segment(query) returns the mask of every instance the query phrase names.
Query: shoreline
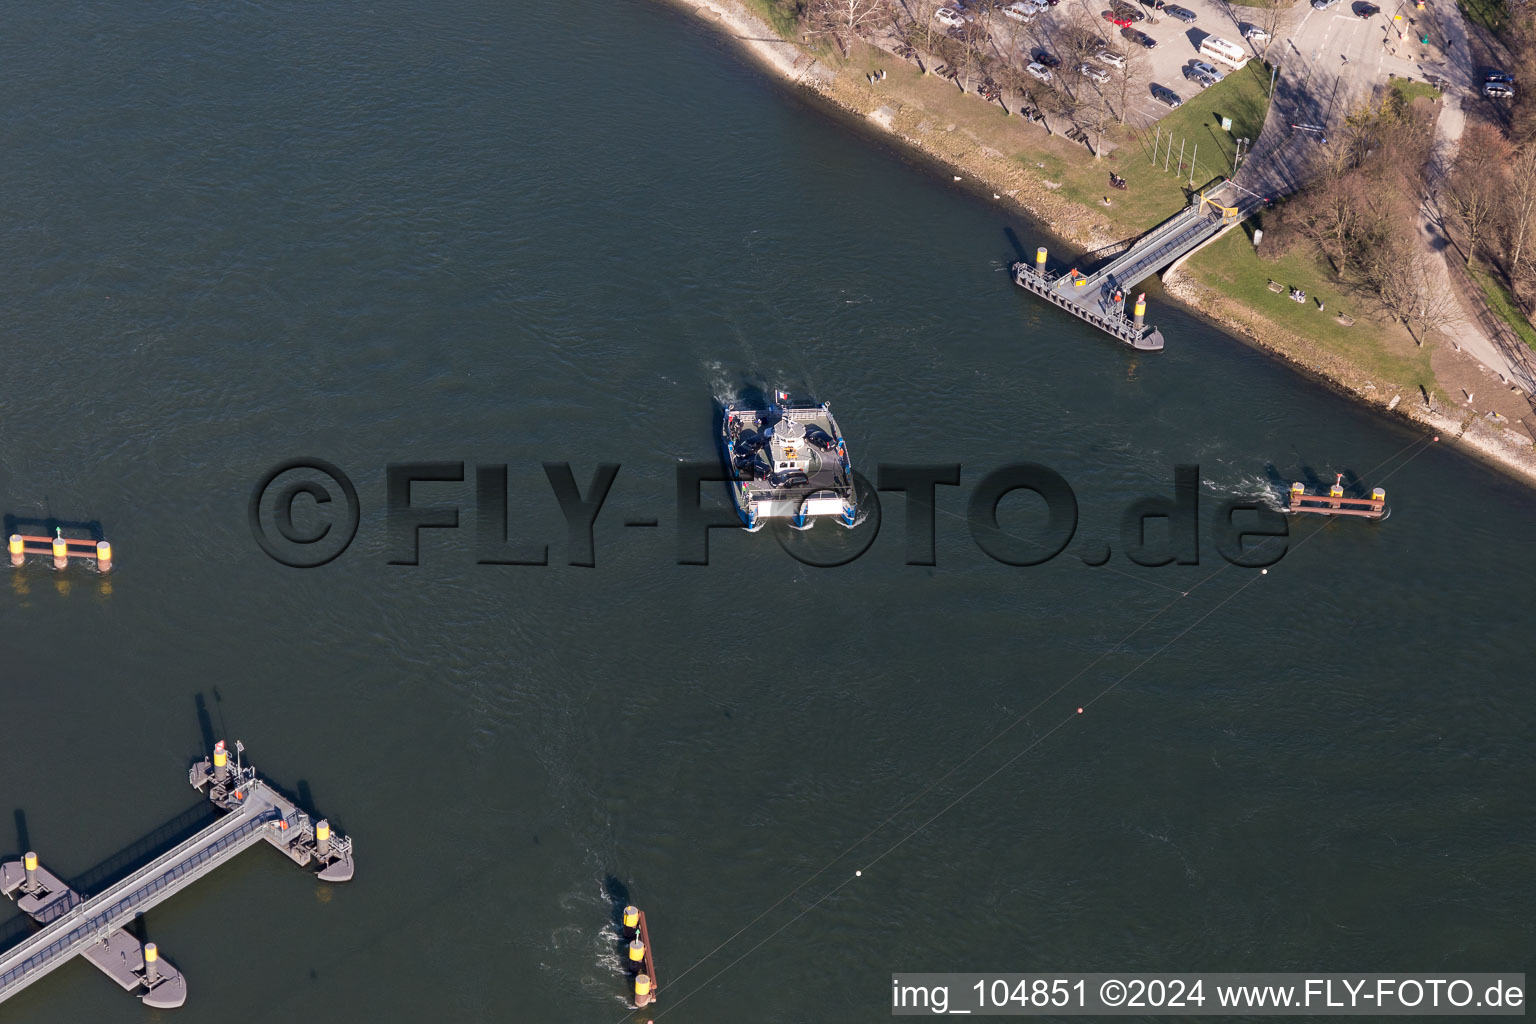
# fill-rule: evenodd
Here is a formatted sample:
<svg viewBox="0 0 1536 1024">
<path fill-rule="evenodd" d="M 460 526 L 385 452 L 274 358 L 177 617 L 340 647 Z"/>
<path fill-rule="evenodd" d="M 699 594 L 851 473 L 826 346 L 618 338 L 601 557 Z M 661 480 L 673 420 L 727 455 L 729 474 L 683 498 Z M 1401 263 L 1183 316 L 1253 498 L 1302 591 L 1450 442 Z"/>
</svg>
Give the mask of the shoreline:
<svg viewBox="0 0 1536 1024">
<path fill-rule="evenodd" d="M 904 111 L 895 111 L 861 84 L 847 79 L 799 44 L 779 37 L 772 27 L 736 0 L 667 0 L 718 28 L 762 65 L 787 82 L 803 88 L 925 158 L 962 175 L 963 182 L 979 195 L 987 191 L 995 200 L 1015 207 L 1058 239 L 1088 252 L 1121 241 L 1126 235 L 1101 214 L 1053 192 L 998 151 L 985 152 L 986 146 L 967 147 L 974 150 L 964 156 L 934 142 L 952 136 L 949 132 L 932 132 L 933 139 L 923 139 L 917 133 L 929 127 L 927 123 L 907 125 Z"/>
<path fill-rule="evenodd" d="M 888 104 L 866 110 L 870 97 L 797 43 L 779 37 L 773 28 L 735 0 L 670 0 L 717 27 L 767 69 L 878 129 L 884 136 L 990 190 L 994 201 L 1014 206 L 1058 238 L 1087 252 L 1120 241 L 1123 235 L 1093 210 L 1047 190 L 1001 153 L 983 146 L 964 156 L 932 144 L 905 129 Z M 1419 396 L 1400 392 L 1372 394 L 1357 369 L 1304 338 L 1269 322 L 1259 313 L 1220 296 L 1185 272 L 1182 260 L 1160 278 L 1165 292 L 1201 317 L 1331 389 L 1380 413 L 1431 429 L 1476 459 L 1527 485 L 1536 487 L 1536 444 L 1518 444 L 1506 430 L 1488 424 L 1474 410 L 1425 408 Z"/>
<path fill-rule="evenodd" d="M 1381 415 L 1436 430 L 1438 440 L 1449 442 L 1474 459 L 1522 483 L 1536 487 L 1536 449 L 1511 445 L 1498 428 L 1490 427 L 1476 411 L 1426 408 L 1418 397 L 1400 392 L 1372 394 L 1356 371 L 1326 372 L 1320 364 L 1307 360 L 1327 357 L 1307 354 L 1311 343 L 1243 308 L 1239 314 L 1234 303 L 1224 301 L 1206 286 L 1195 281 L 1177 268 L 1162 279 L 1164 291 L 1242 341 L 1282 361 L 1305 376 Z M 1264 334 L 1254 327 L 1253 318 L 1264 322 Z"/>
</svg>

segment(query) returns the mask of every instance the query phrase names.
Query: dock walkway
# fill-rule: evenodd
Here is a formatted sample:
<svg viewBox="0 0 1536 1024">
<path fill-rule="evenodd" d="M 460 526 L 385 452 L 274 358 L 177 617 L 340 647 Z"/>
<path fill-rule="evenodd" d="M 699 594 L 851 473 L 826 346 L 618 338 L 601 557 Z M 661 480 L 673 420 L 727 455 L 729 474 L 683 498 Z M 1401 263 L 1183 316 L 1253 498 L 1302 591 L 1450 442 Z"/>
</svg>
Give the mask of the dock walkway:
<svg viewBox="0 0 1536 1024">
<path fill-rule="evenodd" d="M 331 835 L 327 821 L 311 822 L 309 816 L 258 777 L 251 766 L 228 766 L 222 742 L 212 762 L 205 760 L 191 769 L 190 781 L 198 790 L 210 785 L 208 796 L 226 815 L 92 897 L 82 897 L 39 863 L 35 854 L 0 865 L 0 889 L 42 928 L 0 956 L 0 1002 L 5 1000 L 78 955 L 84 955 L 126 989 L 146 988 L 141 998 L 148 1006 L 175 1007 L 185 1001 L 185 983 L 173 967 L 158 961 L 154 945 L 144 946 L 121 929 L 134 919 L 264 838 L 302 866 L 318 861 L 322 880 L 344 882 L 352 877 L 351 840 Z"/>
<path fill-rule="evenodd" d="M 1155 327 L 1144 326 L 1141 315 L 1128 316 L 1124 309 L 1132 289 L 1263 206 L 1264 199 L 1226 179 L 1193 195 L 1188 206 L 1136 240 L 1110 262 L 1088 274 L 1051 272 L 1039 258 L 1035 267 L 1020 261 L 1011 267 L 1015 283 L 1139 350 L 1161 350 L 1165 339 Z"/>
</svg>

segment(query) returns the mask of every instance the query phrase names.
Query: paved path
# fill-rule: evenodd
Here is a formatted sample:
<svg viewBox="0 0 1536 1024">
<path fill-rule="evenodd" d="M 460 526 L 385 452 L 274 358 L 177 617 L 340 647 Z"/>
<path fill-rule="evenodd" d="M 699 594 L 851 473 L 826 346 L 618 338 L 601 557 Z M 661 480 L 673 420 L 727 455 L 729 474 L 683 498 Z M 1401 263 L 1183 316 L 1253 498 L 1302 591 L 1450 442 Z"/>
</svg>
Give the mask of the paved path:
<svg viewBox="0 0 1536 1024">
<path fill-rule="evenodd" d="M 1419 16 L 1412 4 L 1390 7 L 1366 20 L 1354 15 L 1350 3 L 1342 2 L 1328 12 L 1306 7 L 1294 29 L 1271 48 L 1270 56 L 1280 64 L 1275 96 L 1265 125 L 1238 177 L 1238 182 L 1273 199 L 1297 190 L 1307 179 L 1322 142 L 1316 133 L 1292 131 L 1291 124 L 1318 125 L 1328 132 L 1337 131 L 1348 111 L 1368 98 L 1374 86 L 1385 83 L 1389 74 L 1421 80 L 1433 75 L 1444 89 L 1428 192 L 1418 207 L 1418 227 L 1423 244 L 1438 256 L 1433 265 L 1438 286 L 1455 292 L 1454 271 L 1445 261 L 1462 259 L 1445 232 L 1444 212 L 1435 201 L 1441 179 L 1453 163 L 1465 124 L 1463 102 L 1476 102 L 1480 86 L 1472 60 L 1465 21 L 1454 4 L 1439 3 L 1429 33 L 1440 45 L 1444 59 L 1416 62 L 1408 58 L 1421 47 L 1392 47 L 1391 15 Z M 1536 354 L 1506 330 L 1492 323 L 1487 330 L 1475 310 L 1445 333 L 1448 340 L 1530 394 L 1536 394 Z"/>
<path fill-rule="evenodd" d="M 1460 94 L 1452 88 L 1446 92 L 1437 130 L 1434 154 L 1431 159 L 1427 192 L 1416 210 L 1422 243 L 1439 257 L 1431 263 L 1437 286 L 1459 296 L 1463 287 L 1471 288 L 1470 278 L 1465 274 L 1463 256 L 1451 242 L 1445 224 L 1445 212 L 1437 200 L 1445 176 L 1454 162 L 1465 123 Z M 1536 355 L 1508 331 L 1491 324 L 1492 330 L 1485 329 L 1476 309 L 1468 310 L 1462 301 L 1464 319 L 1443 332 L 1445 339 L 1509 381 L 1518 384 L 1529 394 L 1536 394 Z"/>
<path fill-rule="evenodd" d="M 1441 12 L 1439 22 L 1449 63 L 1440 73 L 1445 82 L 1444 100 L 1437 124 L 1436 146 L 1431 161 L 1427 193 L 1419 207 L 1419 225 L 1424 244 L 1444 257 L 1435 263 L 1440 285 L 1457 293 L 1461 291 L 1452 281 L 1453 275 L 1468 285 L 1460 252 L 1451 244 L 1444 223 L 1444 211 L 1436 201 L 1445 177 L 1454 162 L 1465 126 L 1464 102 L 1476 102 L 1481 89 L 1472 60 L 1465 20 L 1458 7 L 1453 6 Z M 1506 380 L 1518 384 L 1529 395 L 1536 395 L 1536 355 L 1504 326 L 1487 321 L 1486 310 L 1466 310 L 1466 302 L 1462 303 L 1466 318 L 1447 332 L 1447 339 Z"/>
<path fill-rule="evenodd" d="M 1362 19 L 1353 12 L 1352 2 L 1341 2 L 1322 12 L 1299 0 L 1290 29 L 1281 29 L 1267 56 L 1279 66 L 1275 92 L 1266 122 L 1237 179 L 1246 186 L 1274 198 L 1296 190 L 1305 182 L 1326 134 L 1337 130 L 1350 110 L 1367 100 L 1375 86 L 1386 83 L 1389 75 L 1423 80 L 1427 74 L 1444 74 L 1438 65 L 1422 65 L 1384 44 L 1392 41 L 1391 14 L 1414 12 L 1412 3 Z M 1323 127 L 1324 134 L 1292 130 L 1293 123 Z"/>
</svg>

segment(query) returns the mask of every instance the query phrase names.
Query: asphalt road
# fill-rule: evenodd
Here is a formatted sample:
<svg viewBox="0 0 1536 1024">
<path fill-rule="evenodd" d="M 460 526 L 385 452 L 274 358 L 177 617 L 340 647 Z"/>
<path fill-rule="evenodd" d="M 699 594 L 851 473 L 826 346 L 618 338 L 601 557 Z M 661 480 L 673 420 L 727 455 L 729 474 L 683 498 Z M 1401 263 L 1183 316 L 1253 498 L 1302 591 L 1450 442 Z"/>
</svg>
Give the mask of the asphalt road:
<svg viewBox="0 0 1536 1024">
<path fill-rule="evenodd" d="M 1444 42 L 1450 35 L 1459 45 L 1463 59 L 1443 59 L 1440 49 L 1416 44 L 1417 33 L 1425 24 L 1426 15 L 1407 4 L 1362 19 L 1343 2 L 1324 12 L 1306 6 L 1283 38 L 1272 46 L 1270 56 L 1279 66 L 1276 91 L 1269 119 L 1240 180 L 1250 187 L 1270 195 L 1291 191 L 1299 185 L 1324 138 L 1336 130 L 1349 111 L 1369 99 L 1372 89 L 1393 76 L 1422 80 L 1430 75 L 1447 81 L 1453 91 L 1469 88 L 1473 74 L 1459 17 L 1440 19 L 1430 16 L 1431 41 Z M 1293 124 L 1315 126 L 1322 131 L 1294 131 Z M 1400 24 L 1391 20 L 1394 13 L 1404 18 Z M 1454 22 L 1453 29 L 1439 22 Z"/>
<path fill-rule="evenodd" d="M 1280 66 L 1274 107 L 1284 121 L 1280 133 L 1260 139 L 1253 152 L 1269 150 L 1280 165 L 1255 187 L 1293 188 L 1321 137 L 1314 134 L 1290 141 L 1292 122 L 1331 128 L 1391 75 L 1420 79 L 1432 74 L 1461 89 L 1472 90 L 1474 74 L 1463 25 L 1453 6 L 1447 6 L 1444 17 L 1434 4 L 1449 5 L 1452 0 L 1434 0 L 1429 10 L 1420 12 L 1410 0 L 1400 0 L 1365 18 L 1355 13 L 1364 0 L 1342 0 L 1328 11 L 1319 11 L 1299 0 L 1288 10 L 1267 51 L 1243 38 L 1243 32 L 1262 18 L 1259 10 L 1217 0 L 1183 0 L 1181 5 L 1197 14 L 1192 25 L 1136 4 L 1149 17 L 1132 27 L 1157 40 L 1157 47 L 1144 52 L 1143 80 L 1128 97 L 1128 119 L 1144 128 L 1171 111 L 1152 97 L 1151 86 L 1161 84 L 1187 100 L 1200 90 L 1184 76 L 1184 68 L 1202 58 L 1197 49 L 1208 34 L 1244 44 L 1255 57 L 1266 57 Z M 997 45 L 1032 52 L 1041 47 L 1064 58 L 1064 66 L 1055 70 L 1056 83 L 1075 98 L 1102 89 L 1116 108 L 1121 92 L 1113 79 L 1101 87 L 1078 75 L 1067 58 L 1064 34 L 1076 14 L 1093 26 L 1108 47 L 1126 53 L 1140 50 L 1101 15 L 1109 0 L 1065 0 L 1025 26 L 998 16 L 991 20 Z M 1426 48 L 1417 43 L 1419 29 L 1428 26 L 1433 46 Z"/>
</svg>

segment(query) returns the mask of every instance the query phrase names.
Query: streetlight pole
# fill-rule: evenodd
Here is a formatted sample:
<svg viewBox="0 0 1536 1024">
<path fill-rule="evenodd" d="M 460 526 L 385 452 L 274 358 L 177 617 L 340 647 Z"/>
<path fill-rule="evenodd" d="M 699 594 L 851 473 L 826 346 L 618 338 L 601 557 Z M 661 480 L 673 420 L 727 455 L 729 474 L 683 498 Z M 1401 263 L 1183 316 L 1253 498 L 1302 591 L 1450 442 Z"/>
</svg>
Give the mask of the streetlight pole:
<svg viewBox="0 0 1536 1024">
<path fill-rule="evenodd" d="M 1241 158 L 1242 150 L 1249 142 L 1248 138 L 1238 138 L 1234 154 L 1233 169 L 1233 175 L 1236 175 Z"/>
</svg>

